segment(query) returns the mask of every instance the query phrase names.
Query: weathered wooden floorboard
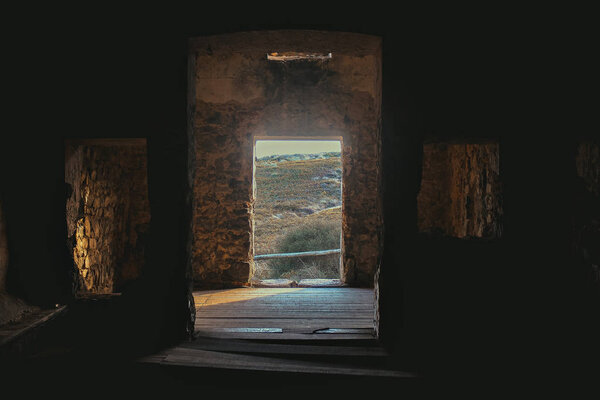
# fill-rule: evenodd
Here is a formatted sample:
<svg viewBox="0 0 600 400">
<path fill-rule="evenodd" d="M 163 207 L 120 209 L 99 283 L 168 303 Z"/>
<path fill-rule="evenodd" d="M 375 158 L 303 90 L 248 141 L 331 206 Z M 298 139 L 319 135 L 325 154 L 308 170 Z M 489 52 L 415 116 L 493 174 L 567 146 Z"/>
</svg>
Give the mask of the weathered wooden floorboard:
<svg viewBox="0 0 600 400">
<path fill-rule="evenodd" d="M 67 306 L 61 306 L 55 309 L 49 309 L 40 310 L 30 313 L 20 320 L 16 322 L 7 324 L 1 327 L 0 328 L 0 346 L 10 342 L 29 331 L 43 325 L 52 319 L 65 312 Z"/>
<path fill-rule="evenodd" d="M 258 354 L 293 355 L 324 355 L 362 357 L 387 357 L 388 353 L 382 348 L 378 346 L 337 346 L 307 345 L 272 343 L 259 343 L 250 341 L 230 339 L 226 340 L 203 337 L 199 337 L 193 341 L 181 344 L 178 347 L 235 353 Z"/>
<path fill-rule="evenodd" d="M 218 316 L 225 316 L 230 315 L 232 316 L 247 315 L 251 313 L 271 316 L 284 315 L 296 315 L 299 313 L 306 313 L 312 316 L 317 315 L 323 315 L 332 316 L 336 315 L 341 318 L 349 318 L 355 315 L 373 315 L 372 309 L 360 307 L 358 310 L 350 307 L 335 307 L 329 308 L 325 307 L 295 306 L 286 307 L 248 307 L 246 306 L 233 309 L 229 307 L 211 307 L 197 308 L 197 314 L 201 314 L 207 317 L 211 315 Z"/>
<path fill-rule="evenodd" d="M 335 334 L 323 334 L 301 333 L 293 332 L 271 333 L 254 333 L 211 331 L 196 331 L 204 337 L 219 339 L 234 339 L 260 341 L 264 342 L 275 341 L 361 341 L 371 341 L 375 339 L 372 329 L 369 333 Z"/>
<path fill-rule="evenodd" d="M 195 327 L 197 334 L 209 337 L 271 339 L 307 339 L 314 335 L 317 340 L 326 339 L 366 339 L 374 337 L 374 298 L 372 289 L 344 288 L 244 288 L 195 292 L 197 310 Z M 338 329 L 335 332 L 324 334 L 327 329 Z"/>
<path fill-rule="evenodd" d="M 226 327 L 236 326 L 240 327 L 249 326 L 275 326 L 287 328 L 313 326 L 346 327 L 369 328 L 373 328 L 373 318 L 339 318 L 335 319 L 331 318 L 291 318 L 279 317 L 265 318 L 261 317 L 255 318 L 226 318 L 200 318 L 196 320 L 196 326 L 215 327 Z"/>
<path fill-rule="evenodd" d="M 254 370 L 263 371 L 286 372 L 321 374 L 349 375 L 411 378 L 415 376 L 407 372 L 375 367 L 370 368 L 348 364 L 317 361 L 311 361 L 288 359 L 241 354 L 235 354 L 178 347 L 170 350 L 168 356 L 160 363 L 164 365 L 174 365 L 210 368 Z"/>
<path fill-rule="evenodd" d="M 367 307 L 362 305 L 352 306 L 335 306 L 329 307 L 310 304 L 295 304 L 271 306 L 259 303 L 254 304 L 240 304 L 236 306 L 233 304 L 225 306 L 221 305 L 207 306 L 200 306 L 196 307 L 197 312 L 210 314 L 216 312 L 222 315 L 228 313 L 242 315 L 246 312 L 267 312 L 276 315 L 279 313 L 306 312 L 310 312 L 317 315 L 320 313 L 336 313 L 351 315 L 354 313 L 368 312 L 372 312 L 373 308 Z"/>
<path fill-rule="evenodd" d="M 352 297 L 362 294 L 371 296 L 373 293 L 373 289 L 363 288 L 331 287 L 323 288 L 259 288 L 241 287 L 243 288 L 227 289 L 213 289 L 194 292 L 194 295 L 202 296 L 216 294 L 226 294 L 229 296 L 246 295 L 250 296 L 257 295 L 296 294 L 314 294 L 326 296 L 339 295 L 348 297 L 350 292 Z"/>
<path fill-rule="evenodd" d="M 250 302 L 238 302 L 235 307 L 231 307 L 230 303 L 222 304 L 209 304 L 197 305 L 197 309 L 200 311 L 225 310 L 247 310 L 264 309 L 277 311 L 278 310 L 291 310 L 296 309 L 320 311 L 339 311 L 366 310 L 371 310 L 373 309 L 372 305 L 361 303 L 340 304 L 336 303 L 330 304 L 325 303 L 297 302 L 283 302 L 278 304 L 271 302 L 252 301 Z"/>
<path fill-rule="evenodd" d="M 369 289 L 337 288 L 243 288 L 228 290 L 217 290 L 194 293 L 197 309 L 195 339 L 140 361 L 166 365 L 218 369 L 268 371 L 319 374 L 336 374 L 404 378 L 414 376 L 409 373 L 387 368 L 388 354 L 379 346 L 374 329 L 374 300 L 373 291 Z"/>
</svg>

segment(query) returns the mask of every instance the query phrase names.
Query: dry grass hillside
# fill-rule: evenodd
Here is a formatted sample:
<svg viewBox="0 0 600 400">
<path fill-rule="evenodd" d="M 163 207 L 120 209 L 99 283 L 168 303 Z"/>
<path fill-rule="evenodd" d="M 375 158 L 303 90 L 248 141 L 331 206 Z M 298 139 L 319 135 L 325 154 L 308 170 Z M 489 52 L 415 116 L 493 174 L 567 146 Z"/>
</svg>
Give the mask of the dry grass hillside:
<svg viewBox="0 0 600 400">
<path fill-rule="evenodd" d="M 324 153 L 321 158 L 305 159 L 281 156 L 275 159 L 264 158 L 256 161 L 255 179 L 256 185 L 254 244 L 256 255 L 286 252 L 320 250 L 339 248 L 341 228 L 341 185 L 342 165 L 339 153 Z M 255 279 L 286 278 L 295 280 L 314 278 L 339 278 L 339 255 L 320 257 L 307 257 L 296 259 L 260 261 L 256 263 Z"/>
</svg>

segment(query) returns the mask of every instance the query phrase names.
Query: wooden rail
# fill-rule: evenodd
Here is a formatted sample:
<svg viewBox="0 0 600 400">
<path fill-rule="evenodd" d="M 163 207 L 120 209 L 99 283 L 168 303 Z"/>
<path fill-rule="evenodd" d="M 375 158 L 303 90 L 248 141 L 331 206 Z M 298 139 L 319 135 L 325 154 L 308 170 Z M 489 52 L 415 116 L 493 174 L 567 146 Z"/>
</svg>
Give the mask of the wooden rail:
<svg viewBox="0 0 600 400">
<path fill-rule="evenodd" d="M 304 257 L 307 256 L 321 256 L 341 253 L 341 249 L 329 249 L 331 250 L 311 251 L 305 252 L 285 253 L 281 253 L 258 255 L 254 255 L 254 260 L 260 260 L 282 258 Z"/>
</svg>

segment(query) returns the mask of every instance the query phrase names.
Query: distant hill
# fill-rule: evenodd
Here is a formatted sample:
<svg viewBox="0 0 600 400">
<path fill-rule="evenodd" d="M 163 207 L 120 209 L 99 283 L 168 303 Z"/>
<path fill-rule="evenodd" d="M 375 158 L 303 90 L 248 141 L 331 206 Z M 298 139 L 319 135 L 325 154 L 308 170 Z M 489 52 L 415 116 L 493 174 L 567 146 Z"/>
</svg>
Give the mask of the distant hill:
<svg viewBox="0 0 600 400">
<path fill-rule="evenodd" d="M 255 178 L 256 186 L 255 215 L 267 217 L 284 213 L 293 213 L 299 216 L 310 214 L 331 207 L 341 206 L 341 190 L 342 168 L 340 156 L 333 153 L 322 153 L 318 154 L 307 154 L 263 157 L 256 162 Z"/>
<path fill-rule="evenodd" d="M 288 229 L 296 226 L 306 217 L 318 218 L 318 213 L 328 220 L 341 220 L 342 195 L 341 191 L 342 169 L 341 159 L 339 153 L 301 154 L 307 158 L 295 160 L 297 155 L 280 156 L 276 158 L 271 156 L 257 160 L 255 173 L 256 195 L 254 206 L 255 232 L 255 244 L 257 248 L 257 254 L 262 254 L 275 252 L 274 243 L 278 237 Z M 334 212 L 329 212 L 322 214 L 326 209 Z"/>
<path fill-rule="evenodd" d="M 264 156 L 256 159 L 259 161 L 269 161 L 273 162 L 294 161 L 310 160 L 315 159 L 339 158 L 342 154 L 339 152 L 320 152 L 322 153 L 306 154 L 292 154 L 274 155 Z"/>
<path fill-rule="evenodd" d="M 325 152 L 316 154 L 300 154 L 268 156 L 255 160 L 255 173 L 256 195 L 254 203 L 254 240 L 255 254 L 270 254 L 280 252 L 280 244 L 285 237 L 292 232 L 304 229 L 312 229 L 320 224 L 336 227 L 341 233 L 342 205 L 341 183 L 342 179 L 342 164 L 339 152 Z M 291 271 L 282 275 L 275 262 L 261 261 L 255 263 L 255 277 L 260 279 L 273 278 L 305 279 L 312 278 L 339 278 L 339 256 L 330 257 L 331 264 L 328 268 L 318 267 L 311 258 L 301 261 L 306 268 Z"/>
</svg>

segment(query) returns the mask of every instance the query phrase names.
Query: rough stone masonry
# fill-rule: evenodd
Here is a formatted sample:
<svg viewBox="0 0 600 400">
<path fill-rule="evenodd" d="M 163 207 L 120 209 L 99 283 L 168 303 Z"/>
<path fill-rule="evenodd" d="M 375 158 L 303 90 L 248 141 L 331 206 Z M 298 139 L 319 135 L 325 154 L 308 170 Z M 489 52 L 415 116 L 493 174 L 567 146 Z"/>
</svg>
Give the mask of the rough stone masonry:
<svg viewBox="0 0 600 400">
<path fill-rule="evenodd" d="M 124 145 L 85 144 L 68 146 L 65 170 L 65 179 L 71 189 L 66 205 L 68 235 L 75 268 L 74 291 L 79 294 L 90 293 L 110 293 L 121 291 L 125 285 L 140 276 L 144 261 L 144 249 L 143 236 L 148 229 L 150 221 L 150 210 L 148 197 L 146 149 L 145 145 Z"/>
<path fill-rule="evenodd" d="M 499 143 L 451 143 L 436 142 L 423 144 L 423 163 L 421 187 L 417 198 L 418 204 L 418 224 L 420 232 L 460 238 L 486 238 L 491 239 L 500 237 L 502 232 L 502 194 L 500 178 L 499 151 Z"/>
<path fill-rule="evenodd" d="M 382 221 L 380 187 L 381 65 L 381 41 L 378 37 L 337 32 L 301 31 L 259 31 L 194 38 L 189 43 L 189 182 L 192 189 L 192 215 L 190 265 L 196 285 L 208 286 L 246 284 L 253 272 L 253 190 L 253 146 L 255 138 L 331 137 L 342 140 L 343 178 L 343 264 L 341 268 L 341 281 L 353 286 L 372 287 L 381 246 Z M 283 61 L 267 60 L 267 54 L 272 52 L 332 53 L 331 59 Z"/>
</svg>

